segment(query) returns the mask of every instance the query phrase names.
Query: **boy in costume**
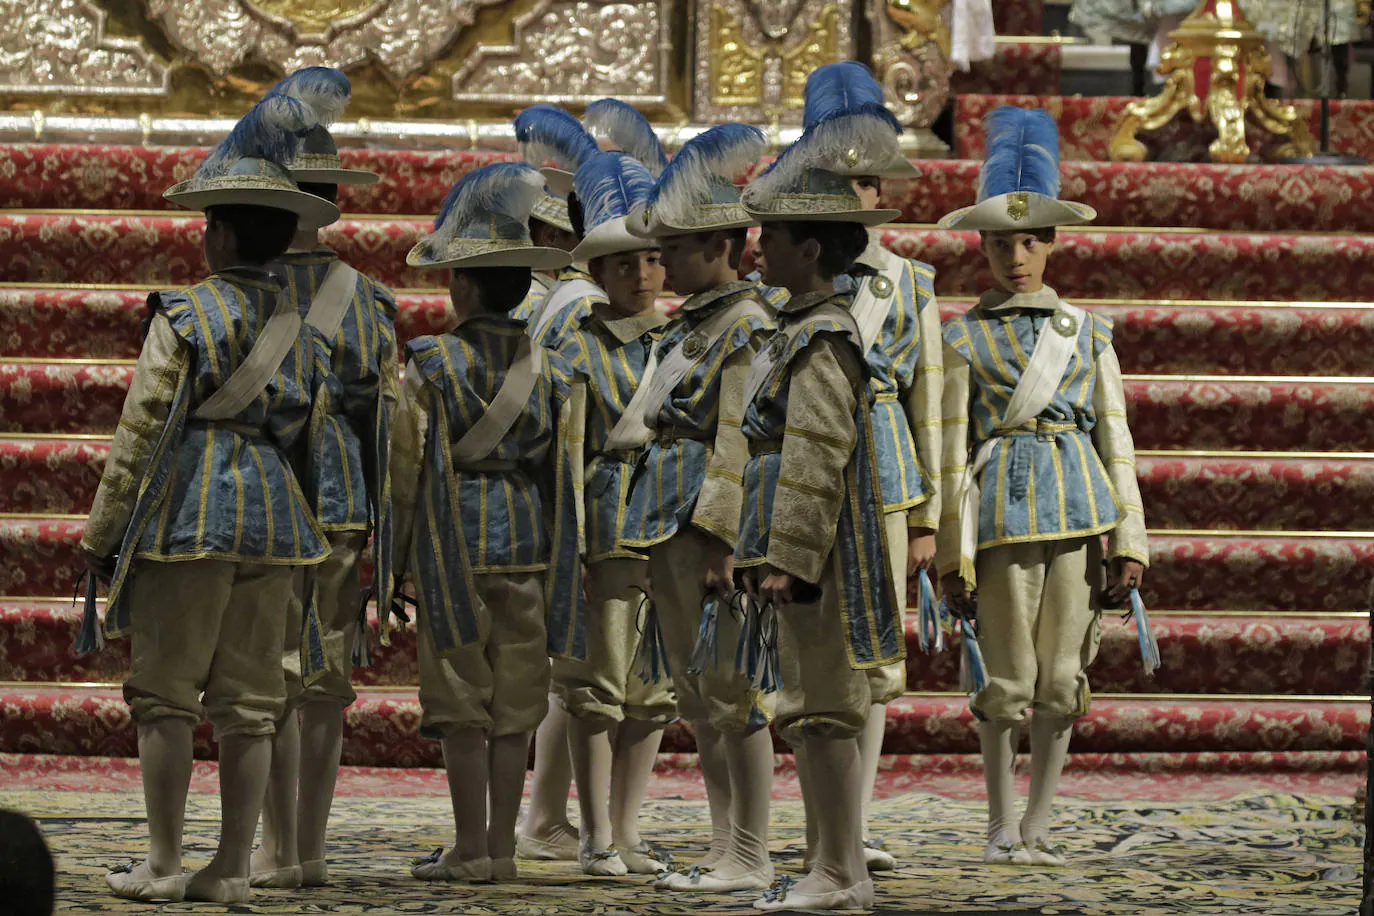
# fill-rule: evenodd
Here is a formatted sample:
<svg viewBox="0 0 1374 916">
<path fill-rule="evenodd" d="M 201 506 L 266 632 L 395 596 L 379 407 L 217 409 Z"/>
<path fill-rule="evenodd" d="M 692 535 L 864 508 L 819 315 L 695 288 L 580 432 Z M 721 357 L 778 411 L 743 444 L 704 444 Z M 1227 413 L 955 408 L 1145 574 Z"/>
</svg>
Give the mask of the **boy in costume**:
<svg viewBox="0 0 1374 916">
<path fill-rule="evenodd" d="M 634 107 L 610 98 L 589 104 L 581 122 L 563 110 L 549 105 L 533 106 L 516 118 L 516 132 L 522 153 L 536 167 L 553 160 L 556 166 L 542 169 L 550 193 L 562 202 L 574 246 L 584 231 L 582 208 L 573 193 L 573 178 L 578 166 L 599 154 L 600 145 L 627 152 L 654 175 L 661 172 L 667 157 L 650 123 Z M 550 711 L 538 731 L 530 803 L 520 829 L 520 854 L 526 858 L 550 860 L 579 859 L 577 833 L 567 821 L 567 804 L 573 771 L 563 749 L 568 747 L 568 714 L 563 704 L 551 697 Z M 605 303 L 605 294 L 580 262 L 558 273 L 559 288 L 545 293 L 528 319 L 535 339 L 554 349 L 592 313 L 594 306 Z"/>
<path fill-rule="evenodd" d="M 766 846 L 773 761 L 768 707 L 760 693 L 719 654 L 722 644 L 728 657 L 739 635 L 739 624 L 729 610 L 733 589 L 731 558 L 740 514 L 740 476 L 747 456 L 740 428 L 739 406 L 748 365 L 772 326 L 771 313 L 754 282 L 737 279 L 750 219 L 740 207 L 734 177 L 752 167 L 767 148 L 763 135 L 751 126 L 728 124 L 714 127 L 688 142 L 670 163 L 646 200 L 626 220 L 631 231 L 640 238 L 660 240 L 672 289 L 686 297 L 656 351 L 657 368 L 638 417 L 648 446 L 627 496 L 624 545 L 648 552 L 655 615 L 681 715 L 693 724 L 712 816 L 711 848 L 688 875 L 670 873 L 659 883 L 670 889 L 692 891 L 752 890 L 769 886 L 773 870 Z"/>
<path fill-rule="evenodd" d="M 534 344 L 510 311 L 527 292 L 531 269 L 554 269 L 569 262 L 568 252 L 531 246 L 526 219 L 544 184 L 536 171 L 523 164 L 501 162 L 470 172 L 451 190 L 430 234 L 406 258 L 410 266 L 451 269 L 450 290 L 458 325 L 447 334 L 412 340 L 393 446 L 392 473 L 396 518 L 396 569 L 412 574 L 417 586 L 422 734 L 441 739 L 456 822 L 456 845 L 417 862 L 411 872 L 421 880 L 482 882 L 515 878 L 515 830 L 531 736 L 548 708 L 549 655 L 581 657 L 583 647 L 574 468 L 569 443 L 579 425 L 581 392 L 564 360 Z"/>
<path fill-rule="evenodd" d="M 343 712 L 357 697 L 350 684 L 353 662 L 366 659 L 366 599 L 361 585 L 359 561 L 372 534 L 376 583 L 391 584 L 391 525 L 389 479 L 390 415 L 398 396 L 399 372 L 394 324 L 396 304 L 388 288 L 348 267 L 318 239 L 321 225 L 301 220 L 291 248 L 273 263 L 274 272 L 285 280 L 285 296 L 296 305 L 305 321 L 320 330 L 329 352 L 319 451 L 313 464 L 316 517 L 330 544 L 330 557 L 319 567 L 316 597 L 327 673 L 308 688 L 301 683 L 299 666 L 300 622 L 287 626 L 284 659 L 288 693 L 287 713 L 278 725 L 273 745 L 273 771 L 263 812 L 263 846 L 254 858 L 253 887 L 321 886 L 326 883 L 325 837 L 342 748 Z M 379 178 L 371 172 L 344 168 L 327 126 L 341 113 L 352 95 L 349 81 L 341 71 L 316 66 L 298 71 L 272 89 L 267 97 L 288 96 L 310 106 L 320 124 L 301 139 L 287 168 L 302 189 L 334 204 L 340 185 L 370 184 Z M 384 587 L 378 595 L 378 608 L 389 609 L 390 591 Z"/>
<path fill-rule="evenodd" d="M 141 900 L 195 900 L 238 904 L 249 899 L 250 853 L 271 764 L 271 738 L 285 708 L 286 690 L 281 659 L 288 619 L 299 620 L 305 568 L 324 562 L 330 550 L 298 480 L 313 442 L 308 433 L 322 347 L 266 265 L 286 251 L 300 221 L 320 225 L 339 217 L 335 205 L 298 189 L 285 167 L 299 136 L 316 125 L 314 112 L 293 98 L 271 98 L 257 105 L 207 157 L 192 178 L 167 190 L 167 200 L 206 212 L 205 253 L 213 275 L 188 289 L 151 294 L 149 330 L 81 544 L 92 569 L 111 579 L 104 629 L 109 636 L 132 635 L 132 665 L 123 691 L 136 720 L 151 842 L 148 860 L 114 870 L 106 880 L 116 895 Z M 187 879 L 181 873 L 182 829 L 192 762 L 192 729 L 207 715 L 219 740 L 222 818 L 220 845 L 209 866 Z M 104 643 L 89 581 L 79 650 L 90 651 Z M 312 641 L 300 667 L 307 684 L 323 673 L 319 645 Z"/>
<path fill-rule="evenodd" d="M 754 905 L 764 910 L 870 907 L 874 893 L 862 847 L 863 775 L 858 741 L 873 705 L 867 669 L 885 667 L 905 657 L 900 610 L 888 557 L 884 522 L 871 508 L 882 504 L 861 330 L 852 313 L 853 293 L 835 291 L 835 278 L 847 271 L 869 243 L 865 227 L 892 220 L 896 211 L 864 209 L 848 178 L 826 169 L 864 134 L 862 120 L 837 117 L 813 126 L 744 192 L 743 207 L 760 223 L 767 283 L 787 287 L 792 296 L 780 312 L 780 328 L 750 368 L 744 395 L 744 430 L 751 456 L 744 473 L 744 501 L 735 561 L 746 587 L 762 607 L 761 641 L 775 657 L 780 684 L 775 725 L 800 752 L 797 759 L 812 843 L 809 872 L 797 882 L 787 878 Z M 867 152 L 886 161 L 897 153 L 896 135 L 889 131 L 872 134 Z M 765 634 L 776 626 L 776 640 Z"/>
<path fill-rule="evenodd" d="M 872 419 L 890 561 L 899 599 L 905 607 L 908 580 L 920 576 L 930 615 L 934 612 L 933 596 L 925 579 L 935 557 L 935 533 L 940 517 L 939 485 L 942 451 L 940 407 L 943 377 L 939 307 L 933 290 L 935 271 L 930 265 L 898 256 L 883 247 L 876 227 L 869 227 L 868 244 L 851 269 L 837 280 L 836 288 L 854 292 L 852 312 L 860 329 L 873 399 Z M 889 155 L 894 148 L 887 135 L 900 136 L 901 126 L 883 104 L 883 90 L 863 64 L 847 61 L 820 67 L 807 78 L 804 123 L 808 129 L 840 118 L 855 135 L 855 143 L 826 169 L 849 178 L 865 209 L 877 208 L 884 178 L 912 178 L 920 174 L 902 154 L 880 161 L 873 154 Z M 865 779 L 865 856 L 871 870 L 889 870 L 896 862 L 882 844 L 867 837 L 866 827 L 885 733 L 886 705 L 905 694 L 907 666 L 901 662 L 882 668 L 868 669 L 873 706 L 860 742 Z"/>
<path fill-rule="evenodd" d="M 554 662 L 554 692 L 570 716 L 568 743 L 578 790 L 581 830 L 579 858 L 583 872 L 594 875 L 657 874 L 668 866 L 639 835 L 638 814 L 650 780 L 664 726 L 674 717 L 674 702 L 667 684 L 647 682 L 636 676 L 634 662 L 639 649 L 641 588 L 648 571 L 643 556 L 623 546 L 625 497 L 631 474 L 643 452 L 642 393 L 653 370 L 651 356 L 665 319 L 655 306 L 665 281 L 656 241 L 632 237 L 625 229 L 625 215 L 648 195 L 654 180 L 645 166 L 622 152 L 600 152 L 577 170 L 574 190 L 583 215 L 585 234 L 572 256 L 585 261 L 604 296 L 561 340 L 558 351 L 586 381 L 588 404 L 586 429 L 579 434 L 584 448 L 584 533 L 588 601 L 585 661 L 561 660 Z"/>
<path fill-rule="evenodd" d="M 945 511 L 938 537 L 937 561 L 949 606 L 964 618 L 976 614 L 987 681 L 970 703 L 979 720 L 990 813 L 985 862 L 1063 865 L 1064 851 L 1049 844 L 1049 817 L 1075 719 L 1088 711 L 1090 692 L 1085 672 L 1098 648 L 1103 534 L 1108 536 L 1107 604 L 1117 604 L 1141 583 L 1149 555 L 1119 363 L 1112 347 L 1112 322 L 1066 303 L 1043 281 L 1057 226 L 1088 223 L 1096 213 L 1087 205 L 1059 200 L 1058 136 L 1054 120 L 1044 111 L 1003 107 L 987 117 L 988 155 L 982 168 L 978 203 L 943 217 L 941 228 L 978 231 L 998 288 L 986 292 L 968 313 L 945 324 Z M 1015 834 L 1013 764 L 1021 722 L 1032 705 L 1030 802 Z"/>
</svg>

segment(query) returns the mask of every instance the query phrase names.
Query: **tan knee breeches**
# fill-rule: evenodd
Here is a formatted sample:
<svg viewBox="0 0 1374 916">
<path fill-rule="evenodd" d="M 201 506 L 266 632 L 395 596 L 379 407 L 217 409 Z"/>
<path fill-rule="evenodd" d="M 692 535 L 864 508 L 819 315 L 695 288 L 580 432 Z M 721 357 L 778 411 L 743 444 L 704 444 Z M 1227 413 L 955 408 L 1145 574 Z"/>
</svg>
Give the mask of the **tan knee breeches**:
<svg viewBox="0 0 1374 916">
<path fill-rule="evenodd" d="M 300 613 L 293 615 L 286 628 L 283 661 L 287 687 L 288 707 L 297 707 L 303 702 L 328 701 L 347 707 L 357 699 L 351 684 L 353 651 L 358 637 L 358 616 L 363 594 L 360 581 L 359 559 L 367 544 L 367 533 L 355 531 L 327 532 L 331 555 L 315 569 L 318 607 L 326 666 L 324 675 L 308 688 L 302 686 L 299 653 L 302 635 Z M 303 603 L 296 606 L 303 611 Z"/>
<path fill-rule="evenodd" d="M 753 689 L 748 679 L 734 671 L 734 654 L 741 625 L 729 611 L 719 614 L 719 666 L 693 678 L 686 674 L 700 626 L 704 593 L 702 586 L 706 557 L 703 547 L 707 535 L 689 528 L 650 548 L 650 568 L 654 594 L 680 716 L 694 722 L 705 722 L 723 732 L 740 733 L 765 727 L 771 717 L 772 698 Z"/>
<path fill-rule="evenodd" d="M 648 573 L 648 561 L 614 557 L 589 566 L 589 598 L 586 625 L 586 660 L 555 659 L 552 667 L 554 692 L 573 716 L 584 719 L 595 719 L 618 722 L 628 718 L 667 724 L 676 712 L 670 683 L 666 680 L 656 684 L 645 684 L 634 671 L 634 659 L 641 639 L 639 612 L 642 595 L 639 589 Z"/>
<path fill-rule="evenodd" d="M 481 607 L 478 611 L 478 642 L 441 657 L 437 651 L 424 607 L 419 608 L 418 647 L 422 733 L 429 737 L 439 737 L 463 728 L 480 728 L 495 737 L 534 731 L 547 713 L 547 696 L 550 682 L 543 572 L 511 574 L 491 573 L 474 576 Z"/>
<path fill-rule="evenodd" d="M 131 672 L 123 690 L 136 722 L 172 717 L 197 722 L 208 716 L 218 735 L 271 736 L 285 708 L 286 688 L 281 659 L 287 617 L 300 617 L 299 596 L 303 567 L 201 559 L 177 562 L 137 561 L 131 586 Z"/>
<path fill-rule="evenodd" d="M 973 698 L 972 708 L 985 719 L 1020 720 L 1029 706 L 1056 716 L 1075 717 L 1086 714 L 1091 697 L 1085 670 L 1096 656 L 1101 637 L 1096 596 L 1103 580 L 1101 539 L 1096 537 L 997 546 L 980 551 L 977 558 L 979 642 L 989 675 L 988 685 Z"/>
</svg>

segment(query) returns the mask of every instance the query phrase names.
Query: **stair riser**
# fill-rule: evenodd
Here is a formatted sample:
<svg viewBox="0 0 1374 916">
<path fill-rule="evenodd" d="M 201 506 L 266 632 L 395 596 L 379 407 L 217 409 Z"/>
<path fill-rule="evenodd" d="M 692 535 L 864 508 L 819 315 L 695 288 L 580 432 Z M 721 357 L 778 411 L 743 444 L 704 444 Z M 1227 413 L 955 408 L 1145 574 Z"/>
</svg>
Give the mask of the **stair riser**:
<svg viewBox="0 0 1374 916">
<path fill-rule="evenodd" d="M 1115 321 L 1114 344 L 1125 372 L 1147 374 L 1374 375 L 1374 309 L 1282 308 L 1219 306 L 1202 309 L 1162 305 L 1094 305 L 1089 308 Z M 134 359 L 142 346 L 141 322 L 145 314 L 146 292 L 0 288 L 0 357 Z M 441 332 L 452 324 L 447 294 L 402 293 L 398 298 L 398 332 L 403 342 L 416 335 Z M 941 317 L 949 318 L 967 309 L 968 301 L 944 299 Z M 677 300 L 664 299 L 664 307 L 672 307 Z"/>
<path fill-rule="evenodd" d="M 1063 195 L 1096 208 L 1099 226 L 1187 226 L 1236 231 L 1374 231 L 1374 168 L 1251 166 L 1240 168 L 1208 163 L 1145 162 L 1137 164 L 1065 161 L 1062 168 Z M 11 168 L 16 177 L 0 193 L 0 206 L 29 209 L 178 210 L 160 196 L 164 188 L 191 175 L 204 150 L 152 147 L 19 144 L 0 146 L 0 169 Z M 436 212 L 453 182 L 475 167 L 516 158 L 514 153 L 474 152 L 439 153 L 346 149 L 341 152 L 347 166 L 375 170 L 383 179 L 374 185 L 341 187 L 340 203 L 345 213 L 430 215 Z M 976 198 L 978 160 L 921 160 L 919 179 L 885 181 L 883 206 L 902 210 L 901 222 L 929 223 Z M 1071 133 L 1062 140 L 1071 152 L 1078 139 Z M 978 100 L 964 100 L 966 109 Z"/>
<path fill-rule="evenodd" d="M 1374 250 L 1374 240 L 1357 236 L 1288 236 L 1169 233 L 1101 233 L 1062 231 L 1048 276 L 1059 293 L 1069 298 L 1158 298 L 1374 300 L 1374 273 L 1365 269 Z M 81 216 L 0 214 L 0 257 L 9 263 L 6 279 L 14 282 L 172 284 L 195 283 L 205 275 L 201 220 L 167 216 Z M 345 220 L 324 231 L 321 238 L 356 268 L 398 288 L 430 287 L 444 283 L 442 272 L 406 268 L 404 255 L 429 228 L 428 222 L 401 219 Z M 901 227 L 882 229 L 882 241 L 900 255 L 925 260 L 937 269 L 936 290 L 942 295 L 967 295 L 988 288 L 992 282 L 975 233 Z"/>
<path fill-rule="evenodd" d="M 1019 95 L 962 95 L 954 101 L 955 155 L 967 158 L 982 158 L 985 152 L 984 119 L 989 112 L 1003 105 L 1047 109 L 1055 118 L 1059 127 L 1062 160 L 1110 161 L 1110 141 L 1133 98 L 1124 96 L 1050 97 Z M 1217 137 L 1211 123 L 1198 124 L 1181 112 L 1158 131 L 1140 131 L 1137 138 L 1147 147 L 1146 160 L 1161 162 L 1209 162 L 1208 145 Z M 1374 102 L 1336 100 L 1330 104 L 1331 142 L 1335 152 L 1367 156 L 1374 131 Z M 1274 162 L 1284 139 L 1260 130 L 1252 121 L 1246 125 L 1246 140 L 1258 161 Z M 1305 121 L 1311 136 L 1319 136 L 1321 105 L 1314 99 L 1287 100 Z"/>
<path fill-rule="evenodd" d="M 1374 502 L 1374 462 L 1324 459 L 1268 459 L 1142 456 L 1138 460 L 1138 475 L 1150 525 L 1156 529 L 1303 530 L 1349 530 L 1368 524 L 1364 508 Z M 108 441 L 0 440 L 0 514 L 75 514 L 89 511 L 109 449 Z"/>
<path fill-rule="evenodd" d="M 1374 391 L 1370 386 L 1319 382 L 1191 381 L 1127 379 L 1125 388 L 1132 431 L 1137 449 L 1226 449 L 1374 451 Z M 0 432 L 30 432 L 80 434 L 110 434 L 115 429 L 134 369 L 131 365 L 91 364 L 0 364 Z"/>
<path fill-rule="evenodd" d="M 1083 753 L 1362 750 L 1369 725 L 1368 704 L 1302 703 L 1227 706 L 1217 703 L 1172 705 L 1151 701 L 1099 701 L 1076 725 L 1072 751 Z M 90 691 L 73 697 L 58 691 L 11 689 L 0 691 L 0 752 L 135 757 L 137 750 L 136 729 L 128 716 L 128 708 L 116 691 Z M 348 765 L 437 766 L 441 763 L 439 743 L 419 737 L 420 707 L 413 693 L 365 695 L 347 711 L 342 762 Z M 904 697 L 889 707 L 884 754 L 976 753 L 979 749 L 977 723 L 964 702 L 951 698 Z M 661 751 L 685 753 L 695 750 L 690 728 L 680 721 L 666 729 Z M 203 758 L 214 756 L 210 727 L 203 724 L 196 734 L 196 756 Z M 775 748 L 784 754 L 791 749 L 775 738 Z"/>
<path fill-rule="evenodd" d="M 1374 561 L 1374 540 L 1364 539 L 1215 536 L 1207 537 L 1155 535 L 1150 540 L 1152 563 L 1142 595 L 1149 607 L 1188 610 L 1342 611 L 1366 605 L 1368 583 L 1364 573 Z M 0 519 L 0 596 L 68 597 L 85 568 L 79 546 L 83 522 L 56 519 L 37 521 Z"/>
<path fill-rule="evenodd" d="M 1360 694 L 1364 689 L 1366 660 L 1369 649 L 1368 623 L 1362 620 L 1323 620 L 1200 618 L 1155 617 L 1154 627 L 1164 665 L 1152 678 L 1144 676 L 1134 626 L 1109 617 L 1104 621 L 1102 646 L 1089 674 L 1094 690 L 1105 693 Z M 62 604 L 8 608 L 0 612 L 0 681 L 61 682 L 120 682 L 128 675 L 128 641 L 111 641 L 103 651 L 77 659 L 71 650 L 80 621 L 75 612 Z M 393 635 L 392 647 L 380 647 L 374 619 L 372 626 L 372 667 L 356 670 L 354 680 L 360 687 L 417 685 L 414 627 Z M 954 691 L 958 689 L 957 639 L 946 652 L 934 656 L 921 653 L 912 620 L 908 620 L 908 689 L 918 691 Z"/>
</svg>

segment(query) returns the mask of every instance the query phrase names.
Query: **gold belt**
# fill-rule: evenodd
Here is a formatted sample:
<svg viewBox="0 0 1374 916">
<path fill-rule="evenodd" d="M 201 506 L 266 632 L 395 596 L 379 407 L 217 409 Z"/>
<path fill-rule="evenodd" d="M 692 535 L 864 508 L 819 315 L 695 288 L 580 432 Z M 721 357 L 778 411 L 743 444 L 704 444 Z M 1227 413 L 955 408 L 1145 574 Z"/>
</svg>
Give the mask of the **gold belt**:
<svg viewBox="0 0 1374 916">
<path fill-rule="evenodd" d="M 1079 426 L 1075 422 L 1063 421 L 1051 421 L 1037 418 L 1033 421 L 1029 421 L 1021 426 L 1011 430 L 999 431 L 996 435 L 1006 436 L 1027 435 L 1034 435 L 1039 441 L 1052 441 L 1056 434 L 1078 430 Z"/>
<path fill-rule="evenodd" d="M 661 445 L 668 445 L 681 440 L 708 441 L 712 438 L 707 432 L 695 429 L 683 427 L 660 427 L 655 430 L 654 440 Z"/>
</svg>

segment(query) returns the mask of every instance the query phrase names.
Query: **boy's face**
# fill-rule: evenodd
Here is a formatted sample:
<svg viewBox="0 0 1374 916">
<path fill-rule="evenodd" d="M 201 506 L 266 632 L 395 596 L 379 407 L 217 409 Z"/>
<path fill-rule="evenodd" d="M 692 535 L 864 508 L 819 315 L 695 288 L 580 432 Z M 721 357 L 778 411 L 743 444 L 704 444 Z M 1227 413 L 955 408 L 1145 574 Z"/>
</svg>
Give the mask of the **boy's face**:
<svg viewBox="0 0 1374 916">
<path fill-rule="evenodd" d="M 573 233 L 537 219 L 531 219 L 529 223 L 532 242 L 535 246 L 553 248 L 571 252 L 576 247 L 577 239 Z"/>
<path fill-rule="evenodd" d="M 663 290 L 665 275 L 659 249 L 654 248 L 605 256 L 591 260 L 589 267 L 594 280 L 606 292 L 612 311 L 625 316 L 639 314 L 654 307 Z"/>
<path fill-rule="evenodd" d="M 672 236 L 661 239 L 661 257 L 665 272 L 667 285 L 679 295 L 690 296 L 708 289 L 715 285 L 720 259 L 729 256 L 729 242 L 725 240 L 723 232 L 705 232 Z"/>
<path fill-rule="evenodd" d="M 851 179 L 851 185 L 861 201 L 862 208 L 866 210 L 872 210 L 877 208 L 880 200 L 882 184 L 881 178 L 874 176 L 859 176 Z"/>
<path fill-rule="evenodd" d="M 1038 235 L 1028 232 L 987 232 L 982 235 L 981 248 L 988 262 L 996 284 L 1005 291 L 1014 294 L 1035 293 L 1043 287 L 1047 262 L 1055 247 L 1054 241 L 1044 241 Z"/>
<path fill-rule="evenodd" d="M 763 223 L 759 238 L 759 250 L 763 256 L 763 282 L 770 286 L 786 288 L 790 290 L 801 288 L 807 276 L 814 271 L 819 252 L 819 246 L 814 239 L 808 239 L 798 245 L 794 240 L 786 223 Z"/>
</svg>

